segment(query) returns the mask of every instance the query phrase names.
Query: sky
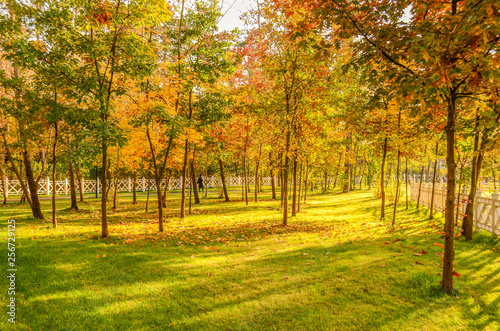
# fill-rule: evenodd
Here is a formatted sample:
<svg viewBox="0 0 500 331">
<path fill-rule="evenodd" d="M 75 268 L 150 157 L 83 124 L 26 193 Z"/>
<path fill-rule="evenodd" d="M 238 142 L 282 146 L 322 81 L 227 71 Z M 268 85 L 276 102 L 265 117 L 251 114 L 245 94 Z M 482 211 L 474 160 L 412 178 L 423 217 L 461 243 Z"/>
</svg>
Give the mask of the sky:
<svg viewBox="0 0 500 331">
<path fill-rule="evenodd" d="M 223 13 L 227 12 L 224 16 L 219 23 L 219 30 L 231 30 L 237 27 L 243 31 L 244 26 L 243 23 L 239 18 L 243 13 L 256 6 L 256 0 L 220 0 L 223 8 L 222 11 Z"/>
</svg>

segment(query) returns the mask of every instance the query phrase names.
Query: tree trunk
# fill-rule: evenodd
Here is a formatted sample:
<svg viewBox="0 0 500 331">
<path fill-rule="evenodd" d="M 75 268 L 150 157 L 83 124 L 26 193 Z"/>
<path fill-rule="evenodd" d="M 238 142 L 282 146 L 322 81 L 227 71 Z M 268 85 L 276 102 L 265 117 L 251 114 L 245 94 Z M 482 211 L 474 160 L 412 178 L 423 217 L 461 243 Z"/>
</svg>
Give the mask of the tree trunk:
<svg viewBox="0 0 500 331">
<path fill-rule="evenodd" d="M 150 180 L 151 174 L 150 176 L 150 171 L 148 171 L 147 184 L 147 198 L 145 208 L 145 213 L 147 213 L 149 208 L 150 189 Z"/>
<path fill-rule="evenodd" d="M 285 226 L 287 225 L 288 217 L 288 180 L 289 160 L 289 156 L 290 144 L 291 134 L 289 130 L 287 129 L 286 141 L 285 152 L 285 162 L 283 176 L 283 225 Z"/>
<path fill-rule="evenodd" d="M 181 181 L 181 201 L 180 214 L 180 218 L 185 218 L 185 210 L 186 190 L 186 179 L 187 169 L 188 149 L 188 141 L 186 138 L 185 142 L 184 151 L 183 166 L 181 176 L 182 176 Z"/>
<path fill-rule="evenodd" d="M 304 188 L 304 205 L 306 204 L 307 198 L 308 181 L 308 177 L 310 170 L 308 164 L 308 160 L 306 163 L 305 179 Z"/>
<path fill-rule="evenodd" d="M 434 214 L 434 205 L 435 189 L 436 177 L 437 171 L 438 151 L 438 142 L 436 142 L 436 157 L 434 165 L 434 171 L 433 175 L 432 186 L 431 201 L 430 210 L 429 219 L 432 219 Z"/>
<path fill-rule="evenodd" d="M 244 186 L 245 200 L 247 206 L 249 204 L 248 199 L 248 179 L 246 165 L 246 156 L 244 156 L 243 161 L 244 182 Z"/>
<path fill-rule="evenodd" d="M 53 158 L 52 159 L 52 186 L 53 184 L 52 191 L 52 223 L 53 227 L 57 227 L 56 205 L 56 188 L 55 184 L 56 176 L 56 151 L 58 139 L 58 127 L 57 122 L 54 123 L 55 133 L 54 142 L 53 144 L 52 153 Z M 49 187 L 47 187 L 47 190 L 49 190 Z"/>
<path fill-rule="evenodd" d="M 24 149 L 23 153 L 23 157 L 25 169 L 26 177 L 30 193 L 31 201 L 31 208 L 35 219 L 44 219 L 44 217 L 41 210 L 41 206 L 38 197 L 38 190 L 32 169 L 31 164 L 31 159 L 28 151 Z"/>
<path fill-rule="evenodd" d="M 297 212 L 300 212 L 301 193 L 302 183 L 302 179 L 303 165 L 301 162 L 300 167 L 299 181 L 298 194 L 298 199 L 297 208 Z"/>
<path fill-rule="evenodd" d="M 137 176 L 135 172 L 134 171 L 133 178 L 133 200 L 132 204 L 137 204 Z"/>
<path fill-rule="evenodd" d="M 196 180 L 196 176 L 194 168 L 194 158 L 193 160 L 191 163 L 191 173 L 192 189 L 194 196 L 195 204 L 200 204 L 200 199 L 198 193 L 198 189 Z M 194 157 L 194 155 L 192 156 Z"/>
<path fill-rule="evenodd" d="M 400 150 L 398 146 L 397 162 L 396 175 L 396 192 L 395 196 L 393 214 L 392 225 L 394 228 L 395 224 L 395 221 L 396 217 L 397 207 L 399 200 L 399 194 L 400 174 Z"/>
<path fill-rule="evenodd" d="M 423 181 L 424 167 L 425 169 L 424 165 L 422 165 L 420 179 L 419 183 L 419 187 L 417 201 L 417 210 L 419 207 L 420 200 L 421 194 L 421 190 Z"/>
<path fill-rule="evenodd" d="M 337 182 L 338 178 L 339 170 L 340 170 L 341 164 L 343 153 L 341 152 L 339 157 L 339 161 L 338 165 L 336 169 L 334 182 L 333 189 L 337 188 L 336 187 Z"/>
<path fill-rule="evenodd" d="M 463 219 L 462 227 L 467 241 L 472 240 L 473 236 L 472 227 L 473 229 L 473 214 L 475 202 L 475 198 L 478 185 L 479 177 L 481 171 L 484 158 L 484 151 L 486 139 L 487 138 L 483 136 L 481 143 L 481 145 L 478 150 L 479 140 L 479 136 L 477 132 L 476 134 L 474 146 L 474 155 L 472 161 L 471 186 L 468 199 L 469 201 L 466 207 L 465 215 Z"/>
<path fill-rule="evenodd" d="M 405 160 L 405 165 L 406 169 L 405 174 L 405 189 L 406 205 L 406 209 L 407 211 L 409 207 L 408 192 L 408 160 L 406 155 Z"/>
<path fill-rule="evenodd" d="M 445 213 L 445 247 L 443 261 L 443 272 L 441 284 L 444 290 L 449 293 L 453 293 L 453 275 L 454 249 L 454 216 L 455 194 L 455 171 L 456 167 L 455 160 L 455 133 L 456 103 L 456 93 L 455 89 L 451 89 L 448 104 L 447 125 L 445 129 L 447 140 L 447 168 L 448 172 L 447 185 L 447 191 Z"/>
<path fill-rule="evenodd" d="M 107 219 L 107 182 L 106 178 L 107 174 L 107 146 L 105 138 L 103 136 L 102 145 L 102 159 L 101 182 L 101 209 L 102 231 L 102 238 L 107 238 L 109 235 Z"/>
<path fill-rule="evenodd" d="M 113 205 L 112 209 L 115 210 L 116 210 L 117 206 L 117 200 L 118 182 L 118 176 L 119 175 L 115 174 L 114 182 L 113 195 Z"/>
<path fill-rule="evenodd" d="M 157 196 L 158 211 L 159 231 L 160 232 L 164 232 L 163 221 L 163 199 L 161 185 L 162 178 L 155 175 L 156 190 Z"/>
<path fill-rule="evenodd" d="M 293 166 L 293 186 L 292 205 L 292 213 L 291 217 L 296 216 L 297 195 L 297 163 L 296 156 L 294 157 Z"/>
<path fill-rule="evenodd" d="M 348 141 L 346 147 L 346 157 L 344 167 L 345 167 L 344 176 L 343 190 L 341 191 L 344 193 L 348 193 L 350 189 L 351 181 L 350 175 L 351 173 L 349 158 L 350 144 L 350 132 L 348 135 Z"/>
<path fill-rule="evenodd" d="M 381 219 L 385 218 L 385 165 L 386 161 L 387 151 L 388 138 L 386 137 L 385 136 L 383 147 L 383 155 L 381 167 L 381 177 L 380 181 L 381 191 Z"/>
<path fill-rule="evenodd" d="M 70 183 L 70 191 L 71 203 L 70 210 L 79 210 L 77 201 L 76 190 L 75 178 L 72 161 L 68 161 L 68 168 Z"/>
<path fill-rule="evenodd" d="M 229 198 L 226 185 L 224 172 L 222 160 L 219 158 L 218 162 L 220 171 L 221 179 L 223 190 L 225 201 L 228 202 L 230 201 Z"/>
</svg>

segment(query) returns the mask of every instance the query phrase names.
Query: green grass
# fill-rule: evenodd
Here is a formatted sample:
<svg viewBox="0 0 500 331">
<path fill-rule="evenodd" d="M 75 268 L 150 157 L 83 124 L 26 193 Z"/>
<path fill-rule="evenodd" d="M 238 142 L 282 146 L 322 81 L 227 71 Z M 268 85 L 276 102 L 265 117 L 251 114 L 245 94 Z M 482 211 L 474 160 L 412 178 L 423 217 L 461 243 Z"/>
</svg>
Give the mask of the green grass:
<svg viewBox="0 0 500 331">
<path fill-rule="evenodd" d="M 155 194 L 150 203 L 151 213 L 144 213 L 145 196 L 140 195 L 138 205 L 131 205 L 131 197 L 120 197 L 117 211 L 110 211 L 110 239 L 100 240 L 99 201 L 91 198 L 80 204 L 81 212 L 67 212 L 68 200 L 58 200 L 60 227 L 54 229 L 46 222 L 32 220 L 28 206 L 12 204 L 0 209 L 3 241 L 0 252 L 5 258 L 3 274 L 7 274 L 7 219 L 16 219 L 17 307 L 17 323 L 11 326 L 4 311 L 0 320 L 0 329 L 5 330 L 395 330 L 500 330 L 500 244 L 498 238 L 485 232 L 475 234 L 474 242 L 456 241 L 456 270 L 461 276 L 455 279 L 456 296 L 444 295 L 439 289 L 442 248 L 433 244 L 441 244 L 442 219 L 426 221 L 426 210 L 400 208 L 396 228 L 392 229 L 389 220 L 379 220 L 379 202 L 370 191 L 357 191 L 347 194 L 310 195 L 307 206 L 286 227 L 281 226 L 279 202 L 271 201 L 268 193 L 262 194 L 260 203 L 221 202 L 213 191 L 201 204 L 193 207 L 193 214 L 183 220 L 177 219 L 179 195 L 172 195 L 168 202 L 166 233 L 157 233 Z M 8 301 L 6 276 L 1 276 L 1 305 L 5 308 Z M 42 201 L 45 215 L 50 216 L 50 201 Z"/>
</svg>

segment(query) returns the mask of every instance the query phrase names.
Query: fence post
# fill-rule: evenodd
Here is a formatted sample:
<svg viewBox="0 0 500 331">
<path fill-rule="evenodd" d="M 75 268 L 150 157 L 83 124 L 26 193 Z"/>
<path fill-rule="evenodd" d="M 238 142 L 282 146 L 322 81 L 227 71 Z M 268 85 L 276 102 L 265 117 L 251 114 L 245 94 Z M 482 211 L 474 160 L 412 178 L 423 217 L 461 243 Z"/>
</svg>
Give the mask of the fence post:
<svg viewBox="0 0 500 331">
<path fill-rule="evenodd" d="M 85 194 L 85 182 L 83 176 L 80 178 L 80 186 L 82 189 L 82 194 Z"/>
<path fill-rule="evenodd" d="M 50 180 L 48 176 L 47 175 L 46 182 L 46 191 L 47 193 L 45 194 L 50 195 Z"/>
<path fill-rule="evenodd" d="M 131 179 L 132 178 L 128 177 L 128 192 L 131 192 L 131 186 L 132 184 Z"/>
<path fill-rule="evenodd" d="M 68 195 L 68 180 L 69 179 L 65 178 L 65 182 L 64 191 L 65 193 L 63 194 Z"/>
</svg>

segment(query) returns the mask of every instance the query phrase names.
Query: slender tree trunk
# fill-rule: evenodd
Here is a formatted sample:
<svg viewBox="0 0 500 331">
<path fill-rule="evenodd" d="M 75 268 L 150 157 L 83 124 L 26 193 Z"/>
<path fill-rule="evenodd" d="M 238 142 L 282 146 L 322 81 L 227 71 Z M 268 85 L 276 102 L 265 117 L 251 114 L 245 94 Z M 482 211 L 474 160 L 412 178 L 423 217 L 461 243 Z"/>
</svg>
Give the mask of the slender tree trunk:
<svg viewBox="0 0 500 331">
<path fill-rule="evenodd" d="M 406 155 L 405 160 L 405 168 L 406 166 L 405 175 L 405 189 L 406 205 L 406 209 L 407 211 L 409 207 L 408 192 L 408 159 Z"/>
<path fill-rule="evenodd" d="M 190 179 L 189 194 L 189 201 L 188 206 L 189 204 L 188 210 L 188 214 L 191 215 L 192 211 L 192 198 L 193 184 L 193 180 L 192 175 Z"/>
<path fill-rule="evenodd" d="M 117 206 L 117 200 L 118 182 L 118 176 L 119 175 L 115 174 L 114 182 L 113 195 L 113 205 L 112 209 L 115 210 L 116 210 Z"/>
<path fill-rule="evenodd" d="M 134 171 L 133 178 L 133 200 L 132 204 L 137 204 L 137 176 L 135 172 Z"/>
<path fill-rule="evenodd" d="M 475 201 L 476 193 L 478 186 L 479 176 L 482 168 L 482 164 L 484 159 L 484 152 L 486 137 L 483 136 L 480 147 L 478 147 L 479 143 L 479 134 L 477 131 L 476 133 L 474 145 L 474 155 L 472 161 L 471 187 L 470 190 L 468 200 L 469 201 L 466 207 L 465 215 L 463 219 L 462 227 L 465 235 L 466 240 L 469 241 L 473 239 L 473 216 Z M 476 127 L 479 125 L 477 123 Z"/>
<path fill-rule="evenodd" d="M 430 210 L 429 219 L 432 219 L 434 214 L 434 203 L 435 191 L 435 187 L 437 171 L 438 151 L 438 142 L 436 142 L 436 157 L 434 165 L 434 171 L 433 175 L 432 186 L 431 201 Z"/>
<path fill-rule="evenodd" d="M 44 217 L 41 210 L 41 206 L 38 197 L 38 189 L 33 173 L 31 165 L 31 159 L 28 151 L 24 149 L 23 153 L 23 157 L 25 169 L 26 177 L 28 184 L 29 189 L 31 198 L 31 206 L 34 218 L 37 219 L 44 219 Z"/>
<path fill-rule="evenodd" d="M 399 195 L 400 175 L 400 150 L 398 146 L 397 162 L 396 175 L 396 192 L 395 196 L 393 214 L 392 225 L 394 228 L 395 224 L 395 223 L 397 208 L 399 200 Z"/>
<path fill-rule="evenodd" d="M 285 152 L 285 161 L 283 177 L 283 225 L 285 226 L 287 225 L 288 217 L 288 183 L 289 161 L 289 156 L 290 144 L 291 134 L 289 130 L 287 129 L 286 141 Z"/>
<path fill-rule="evenodd" d="M 383 147 L 383 155 L 381 167 L 381 177 L 380 181 L 381 193 L 381 219 L 385 218 L 385 165 L 386 161 L 387 151 L 388 138 L 386 137 L 385 136 Z"/>
<path fill-rule="evenodd" d="M 198 189 L 196 180 L 196 176 L 194 168 L 194 158 L 192 163 L 191 161 L 191 176 L 193 192 L 194 196 L 194 203 L 196 204 L 200 204 L 200 199 L 198 193 Z"/>
<path fill-rule="evenodd" d="M 301 194 L 302 183 L 302 179 L 303 165 L 301 162 L 300 167 L 299 181 L 298 194 L 298 199 L 297 208 L 297 212 L 300 212 Z"/>
<path fill-rule="evenodd" d="M 186 180 L 187 170 L 188 150 L 188 141 L 186 138 L 185 142 L 184 151 L 184 155 L 182 172 L 181 177 L 182 175 L 181 186 L 181 201 L 180 214 L 180 218 L 185 218 L 185 210 L 186 190 Z"/>
<path fill-rule="evenodd" d="M 147 213 L 149 208 L 150 189 L 151 183 L 150 179 L 151 177 L 150 172 L 148 169 L 147 184 L 147 197 L 145 209 L 145 213 Z"/>
<path fill-rule="evenodd" d="M 336 169 L 334 182 L 333 189 L 337 188 L 336 187 L 338 178 L 339 170 L 341 166 L 341 164 L 343 153 L 341 152 L 340 154 L 339 161 L 338 165 Z"/>
<path fill-rule="evenodd" d="M 421 194 L 421 190 L 423 181 L 424 167 L 425 169 L 424 165 L 422 165 L 420 177 L 419 187 L 417 201 L 417 210 L 419 207 L 420 200 Z"/>
<path fill-rule="evenodd" d="M 345 169 L 344 174 L 343 193 L 348 193 L 350 189 L 350 184 L 351 180 L 350 176 L 351 170 L 349 159 L 350 146 L 351 140 L 351 135 L 349 132 L 348 137 L 348 142 L 346 146 L 346 153 L 345 166 L 344 164 Z"/>
<path fill-rule="evenodd" d="M 56 176 L 56 162 L 57 160 L 56 155 L 56 151 L 58 139 L 59 138 L 58 133 L 58 126 L 56 121 L 54 124 L 55 132 L 55 134 L 52 151 L 52 186 L 53 184 L 52 193 L 52 223 L 53 227 L 57 227 L 56 203 L 56 188 L 55 184 Z M 49 190 L 49 187 L 47 187 L 47 190 Z M 48 183 L 47 186 L 49 185 Z"/>
<path fill-rule="evenodd" d="M 256 162 L 255 176 L 254 199 L 255 202 L 258 202 L 259 182 L 258 184 L 258 174 L 260 162 L 261 153 L 262 149 L 262 145 L 261 144 L 260 149 L 259 156 Z"/>
<path fill-rule="evenodd" d="M 247 206 L 249 204 L 248 199 L 248 180 L 246 162 L 246 156 L 244 156 L 243 161 L 244 182 L 244 186 L 245 200 Z"/>
<path fill-rule="evenodd" d="M 293 162 L 293 186 L 292 205 L 292 217 L 295 216 L 296 216 L 297 196 L 297 162 L 296 157 L 295 155 Z"/>
<path fill-rule="evenodd" d="M 109 235 L 107 219 L 107 182 L 106 178 L 107 172 L 107 162 L 108 164 L 107 155 L 107 145 L 106 140 L 103 136 L 102 143 L 102 159 L 101 182 L 101 215 L 102 225 L 102 238 L 107 238 Z"/>
<path fill-rule="evenodd" d="M 155 174 L 156 191 L 157 195 L 158 207 L 158 212 L 159 228 L 159 232 L 164 232 L 163 222 L 164 218 L 163 213 L 164 200 L 163 198 L 161 185 L 162 177 L 160 177 L 160 174 Z"/>
<path fill-rule="evenodd" d="M 72 161 L 68 161 L 68 168 L 70 183 L 70 190 L 71 204 L 70 209 L 73 210 L 79 210 L 77 200 L 76 191 L 75 178 Z"/>
<path fill-rule="evenodd" d="M 307 198 L 308 180 L 308 176 L 310 171 L 308 163 L 308 160 L 306 163 L 305 179 L 304 188 L 304 205 L 306 204 Z"/>
<path fill-rule="evenodd" d="M 224 172 L 222 160 L 219 158 L 218 162 L 220 171 L 221 179 L 223 190 L 225 201 L 228 202 L 230 201 L 229 198 L 226 185 Z"/>
<path fill-rule="evenodd" d="M 445 247 L 443 261 L 443 274 L 441 283 L 444 290 L 449 293 L 453 293 L 453 273 L 454 251 L 454 216 L 455 194 L 455 171 L 456 167 L 455 160 L 455 133 L 456 103 L 456 91 L 454 88 L 450 90 L 450 96 L 448 100 L 448 104 L 447 125 L 445 129 L 447 140 L 447 169 L 448 173 L 447 184 L 447 191 L 445 213 Z M 455 7 L 455 13 L 457 0 L 452 0 L 452 3 Z"/>
</svg>

